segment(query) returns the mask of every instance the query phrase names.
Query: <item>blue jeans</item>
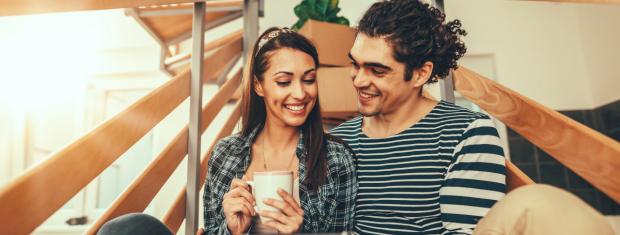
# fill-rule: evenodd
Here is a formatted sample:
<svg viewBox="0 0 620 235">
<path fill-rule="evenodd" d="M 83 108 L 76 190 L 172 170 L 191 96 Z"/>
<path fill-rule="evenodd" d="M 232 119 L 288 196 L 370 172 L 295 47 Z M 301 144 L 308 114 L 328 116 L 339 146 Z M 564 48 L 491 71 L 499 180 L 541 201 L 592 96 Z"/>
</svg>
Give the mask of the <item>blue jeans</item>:
<svg viewBox="0 0 620 235">
<path fill-rule="evenodd" d="M 97 234 L 98 235 L 139 235 L 143 234 L 158 235 L 173 235 L 173 233 L 161 222 L 156 218 L 147 214 L 139 213 L 134 213 L 121 216 L 107 222 L 101 227 Z"/>
</svg>

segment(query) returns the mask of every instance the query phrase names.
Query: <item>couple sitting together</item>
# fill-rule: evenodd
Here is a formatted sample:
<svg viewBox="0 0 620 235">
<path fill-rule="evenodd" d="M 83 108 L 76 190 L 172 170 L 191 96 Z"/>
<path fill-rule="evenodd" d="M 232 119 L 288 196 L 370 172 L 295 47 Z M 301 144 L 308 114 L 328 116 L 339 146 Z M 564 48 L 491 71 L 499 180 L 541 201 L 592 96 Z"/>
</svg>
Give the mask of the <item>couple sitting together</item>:
<svg viewBox="0 0 620 235">
<path fill-rule="evenodd" d="M 445 102 L 432 100 L 422 95 L 423 85 L 435 82 L 457 66 L 457 60 L 467 51 L 459 36 L 466 34 L 457 20 L 444 24 L 444 16 L 439 10 L 417 1 L 393 0 L 373 4 L 359 22 L 358 33 L 349 55 L 352 67 L 350 76 L 358 93 L 359 116 L 325 133 L 322 123 L 316 74 L 319 63 L 317 50 L 308 39 L 288 29 L 270 28 L 259 37 L 245 66 L 241 132 L 219 141 L 211 155 L 203 196 L 204 208 L 204 226 L 198 233 L 211 234 L 281 233 L 328 233 L 350 231 L 361 234 L 498 234 L 545 233 L 548 226 L 537 226 L 535 220 L 542 220 L 537 211 L 530 209 L 564 197 L 567 201 L 575 200 L 562 191 L 546 186 L 525 187 L 510 200 L 510 195 L 492 208 L 505 195 L 505 160 L 498 133 L 489 117 Z M 293 192 L 278 190 L 279 197 L 262 201 L 278 210 L 261 212 L 255 209 L 256 201 L 248 181 L 252 181 L 253 172 L 292 171 L 294 177 Z M 172 234 L 160 221 L 145 214 L 131 214 L 114 219 L 103 226 L 98 234 Z M 587 216 L 601 216 L 577 200 L 575 205 L 588 212 Z"/>
</svg>

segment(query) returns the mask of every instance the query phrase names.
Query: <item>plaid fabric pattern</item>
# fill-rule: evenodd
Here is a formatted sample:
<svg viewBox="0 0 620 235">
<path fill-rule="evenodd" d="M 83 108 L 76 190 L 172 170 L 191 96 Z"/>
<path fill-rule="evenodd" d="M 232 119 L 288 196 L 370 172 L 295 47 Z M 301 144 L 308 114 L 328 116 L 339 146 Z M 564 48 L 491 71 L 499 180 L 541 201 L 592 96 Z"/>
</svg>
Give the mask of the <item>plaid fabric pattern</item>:
<svg viewBox="0 0 620 235">
<path fill-rule="evenodd" d="M 301 233 L 314 233 L 351 231 L 353 227 L 354 209 L 358 186 L 352 152 L 342 144 L 332 141 L 327 141 L 327 160 L 328 172 L 326 183 L 316 191 L 310 191 L 303 183 L 306 176 L 305 160 L 306 156 L 303 143 L 303 134 L 301 132 L 295 155 L 299 158 L 299 165 L 300 199 L 301 207 L 304 211 L 304 218 Z M 242 178 L 250 164 L 251 145 L 258 131 L 258 127 L 247 137 L 237 134 L 225 138 L 219 141 L 211 154 L 203 196 L 204 210 L 205 234 L 229 234 L 223 212 L 222 203 L 224 194 L 229 191 L 231 182 L 235 178 Z"/>
</svg>

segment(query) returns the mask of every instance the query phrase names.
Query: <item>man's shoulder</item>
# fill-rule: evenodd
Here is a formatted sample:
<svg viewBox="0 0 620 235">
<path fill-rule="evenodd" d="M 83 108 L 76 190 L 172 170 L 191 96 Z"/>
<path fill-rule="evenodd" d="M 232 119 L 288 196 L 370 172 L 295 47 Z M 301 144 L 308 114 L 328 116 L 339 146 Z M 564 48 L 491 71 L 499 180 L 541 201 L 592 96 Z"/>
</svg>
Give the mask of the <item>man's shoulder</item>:
<svg viewBox="0 0 620 235">
<path fill-rule="evenodd" d="M 361 129 L 360 130 L 360 125 L 362 118 L 361 116 L 357 116 L 345 122 L 334 128 L 329 131 L 332 135 L 342 138 L 348 136 L 348 135 L 357 134 Z"/>
<path fill-rule="evenodd" d="M 439 122 L 460 122 L 465 124 L 469 124 L 477 120 L 482 119 L 491 119 L 488 115 L 478 112 L 473 111 L 469 109 L 448 102 L 442 101 L 437 105 L 434 111 L 436 118 L 429 118 L 428 120 Z"/>
</svg>

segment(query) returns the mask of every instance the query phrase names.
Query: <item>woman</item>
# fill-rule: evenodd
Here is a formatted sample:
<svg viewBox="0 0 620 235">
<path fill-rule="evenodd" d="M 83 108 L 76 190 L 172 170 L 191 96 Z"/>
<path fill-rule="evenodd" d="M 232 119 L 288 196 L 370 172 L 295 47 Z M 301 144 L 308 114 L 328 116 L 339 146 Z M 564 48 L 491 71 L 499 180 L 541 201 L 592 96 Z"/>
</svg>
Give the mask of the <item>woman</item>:
<svg viewBox="0 0 620 235">
<path fill-rule="evenodd" d="M 316 70 L 319 65 L 317 51 L 310 41 L 289 29 L 270 28 L 260 36 L 245 66 L 241 132 L 221 140 L 212 152 L 203 196 L 205 213 L 205 234 L 270 232 L 287 233 L 303 232 L 312 233 L 348 231 L 352 228 L 355 198 L 357 191 L 357 182 L 354 170 L 353 155 L 346 145 L 323 131 L 318 96 Z M 252 172 L 293 170 L 296 182 L 293 196 L 282 190 L 277 191 L 281 198 L 266 200 L 265 204 L 278 208 L 279 212 L 255 211 L 255 202 L 246 180 L 252 181 Z M 272 219 L 264 223 L 256 219 L 258 215 Z"/>
<path fill-rule="evenodd" d="M 240 133 L 220 140 L 211 154 L 203 198 L 204 202 L 205 228 L 196 234 L 287 233 L 315 233 L 349 231 L 353 229 L 354 205 L 358 186 L 354 168 L 352 151 L 343 143 L 323 131 L 318 96 L 316 70 L 319 63 L 316 48 L 304 37 L 287 29 L 271 28 L 261 35 L 245 67 L 242 118 L 242 129 Z M 255 203 L 246 180 L 252 180 L 252 173 L 256 171 L 275 171 L 288 170 L 295 172 L 294 196 L 279 190 L 280 198 L 269 199 L 265 203 L 280 210 L 276 212 L 263 212 L 254 210 Z M 137 213 L 122 216 L 108 222 L 98 231 L 99 235 L 116 234 L 172 234 L 159 220 L 147 214 Z M 273 220 L 263 223 L 256 219 L 258 214 Z"/>
</svg>

